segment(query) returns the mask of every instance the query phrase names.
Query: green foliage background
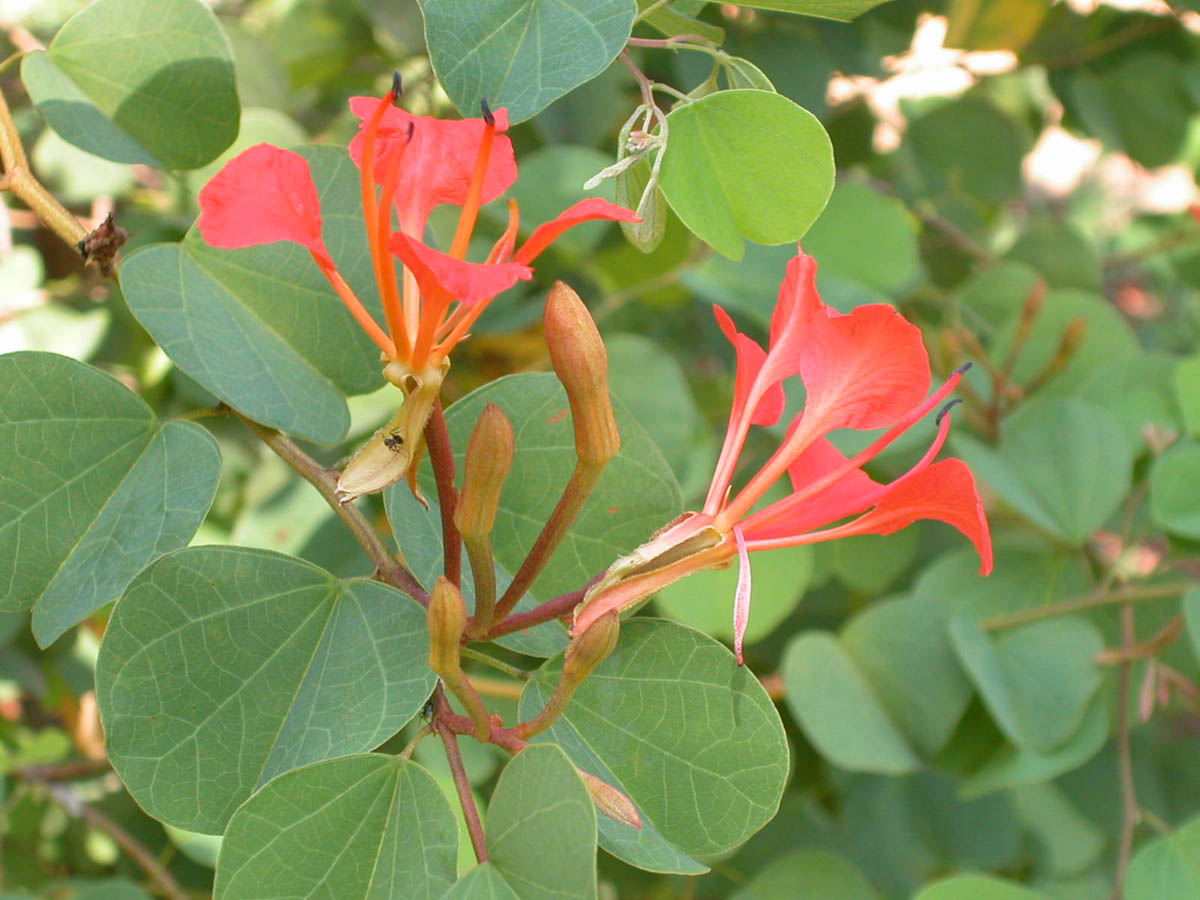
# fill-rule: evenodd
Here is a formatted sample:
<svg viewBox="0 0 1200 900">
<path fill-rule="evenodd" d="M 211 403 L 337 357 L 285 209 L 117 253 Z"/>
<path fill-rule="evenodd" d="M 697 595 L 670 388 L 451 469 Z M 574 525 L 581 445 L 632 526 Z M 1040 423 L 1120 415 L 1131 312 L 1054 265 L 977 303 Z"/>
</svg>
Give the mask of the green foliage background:
<svg viewBox="0 0 1200 900">
<path fill-rule="evenodd" d="M 690 0 L 493 0 L 412 2 L 127 0 L 61 1 L 8 17 L 9 40 L 28 53 L 0 81 L 39 179 L 81 216 L 115 207 L 130 235 L 119 282 L 102 279 L 16 207 L 0 225 L 13 244 L 0 258 L 0 644 L 0 898 L 136 899 L 164 890 L 117 835 L 148 849 L 187 893 L 237 900 L 325 891 L 339 897 L 609 896 L 636 898 L 1082 900 L 1111 896 L 1118 878 L 1128 900 L 1200 897 L 1200 221 L 1187 214 L 1200 157 L 1200 28 L 1190 2 L 1138 11 L 1016 0 L 771 0 L 734 6 Z M 938 376 L 972 360 L 950 446 L 981 481 L 997 546 L 995 574 L 981 579 L 976 556 L 944 525 L 758 555 L 747 672 L 727 653 L 734 574 L 702 572 L 659 595 L 553 729 L 511 763 L 491 745 L 463 746 L 473 786 L 486 813 L 490 862 L 474 869 L 446 763 L 429 740 L 398 764 L 431 688 L 421 610 L 370 576 L 370 565 L 321 498 L 236 421 L 207 413 L 221 401 L 291 435 L 332 466 L 393 413 L 372 352 L 296 246 L 217 252 L 192 231 L 198 190 L 228 157 L 260 141 L 305 148 L 325 203 L 327 239 L 360 297 L 377 306 L 345 145 L 357 129 L 345 99 L 383 91 L 398 68 L 412 112 L 474 115 L 481 97 L 511 109 L 525 221 L 539 223 L 584 195 L 583 182 L 621 157 L 642 94 L 619 60 L 631 32 L 652 43 L 690 34 L 721 50 L 633 45 L 630 59 L 657 83 L 668 145 L 590 192 L 642 207 L 643 226 L 592 225 L 569 234 L 540 261 L 536 280 L 498 298 L 453 358 L 447 419 L 459 454 L 483 402 L 496 402 L 525 427 L 497 526 L 499 578 L 515 570 L 571 467 L 550 414 L 563 405 L 537 327 L 546 289 L 561 276 L 586 298 L 607 342 L 624 449 L 527 605 L 576 588 L 704 494 L 732 396 L 733 355 L 710 314 L 718 302 L 761 341 L 795 240 L 819 260 L 822 297 L 838 309 L 886 301 L 921 326 Z M 554 687 L 564 631 L 553 622 L 492 649 L 535 676 L 486 698 L 507 720 L 534 715 Z M 369 502 L 424 581 L 441 567 L 437 510 L 422 511 L 403 486 Z M 596 814 L 575 767 L 621 785 L 643 812 L 641 833 Z M 895 476 L 919 455 L 932 431 L 899 442 L 872 465 L 876 477 Z M 1061 157 L 1044 178 L 1030 155 L 1066 133 L 1085 156 L 1075 174 Z M 743 459 L 765 460 L 779 433 L 755 435 Z M 482 215 L 489 237 L 505 224 L 500 202 Z M 431 235 L 445 244 L 454 218 L 434 216 Z M 945 31 L 939 55 L 914 53 Z"/>
</svg>

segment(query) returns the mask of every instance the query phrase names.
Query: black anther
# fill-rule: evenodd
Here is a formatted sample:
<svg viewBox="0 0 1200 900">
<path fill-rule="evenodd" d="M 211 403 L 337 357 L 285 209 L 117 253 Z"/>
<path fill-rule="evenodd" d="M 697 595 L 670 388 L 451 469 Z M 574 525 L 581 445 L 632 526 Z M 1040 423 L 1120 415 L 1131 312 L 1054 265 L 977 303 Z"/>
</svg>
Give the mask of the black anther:
<svg viewBox="0 0 1200 900">
<path fill-rule="evenodd" d="M 974 363 L 970 362 L 967 362 L 955 369 L 952 374 L 964 375 L 973 367 Z"/>
<path fill-rule="evenodd" d="M 961 398 L 955 398 L 942 407 L 935 419 L 935 424 L 940 425 L 942 420 L 950 411 L 955 405 L 962 402 Z"/>
<path fill-rule="evenodd" d="M 398 70 L 393 72 L 393 76 L 391 92 L 394 102 L 398 101 L 403 92 L 402 81 L 400 72 Z"/>
<path fill-rule="evenodd" d="M 493 127 L 495 126 L 495 119 L 489 105 L 486 97 L 481 98 L 481 104 L 482 116 L 488 126 Z"/>
</svg>

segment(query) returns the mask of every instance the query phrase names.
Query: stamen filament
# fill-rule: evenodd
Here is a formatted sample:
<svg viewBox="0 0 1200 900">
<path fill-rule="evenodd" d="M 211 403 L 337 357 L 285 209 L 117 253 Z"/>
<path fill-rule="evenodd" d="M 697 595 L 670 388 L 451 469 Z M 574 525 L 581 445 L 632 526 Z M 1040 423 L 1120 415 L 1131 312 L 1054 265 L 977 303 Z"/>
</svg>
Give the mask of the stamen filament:
<svg viewBox="0 0 1200 900">
<path fill-rule="evenodd" d="M 495 130 L 494 122 L 487 107 L 485 99 L 483 103 L 485 120 L 484 130 L 478 151 L 467 196 L 461 210 L 455 235 L 448 254 L 456 259 L 465 259 L 471 236 L 478 216 Z"/>
<path fill-rule="evenodd" d="M 340 298 L 361 326 L 389 359 L 395 358 L 396 350 L 392 341 L 369 313 L 330 261 L 325 260 L 313 252 L 313 258 Z"/>
<path fill-rule="evenodd" d="M 391 89 L 376 106 L 366 121 L 363 133 L 360 179 L 363 212 L 376 280 L 382 297 L 385 281 L 394 280 L 394 268 L 385 245 L 379 241 L 375 224 L 378 217 L 378 204 L 376 196 L 375 163 L 375 153 L 378 128 L 385 112 L 396 99 Z M 400 332 L 392 319 L 392 315 L 385 304 L 385 313 L 394 340 Z"/>
<path fill-rule="evenodd" d="M 410 122 L 408 138 L 386 161 L 375 223 L 375 240 L 373 245 L 386 249 L 391 230 L 392 199 L 398 185 L 400 164 L 412 139 L 412 126 Z M 388 255 L 387 261 L 387 277 L 380 278 L 379 286 L 384 312 L 396 346 L 407 348 L 410 344 L 395 275 L 395 264 Z"/>
<path fill-rule="evenodd" d="M 912 410 L 871 444 L 840 466 L 798 490 L 789 497 L 774 504 L 746 519 L 742 526 L 747 530 L 762 528 L 787 515 L 802 503 L 822 491 L 847 474 L 867 463 L 939 403 L 956 388 L 962 374 L 956 371 L 943 385 L 940 389 Z M 745 510 L 735 514 L 734 510 L 744 502 L 742 497 L 751 489 L 749 484 L 721 516 L 730 516 L 734 520 L 744 514 Z M 945 417 L 944 424 L 939 423 L 939 437 L 949 426 L 949 417 Z M 934 445 L 938 451 L 946 438 L 935 439 Z M 770 462 L 758 475 L 767 472 Z M 794 461 L 797 454 L 790 457 L 789 462 Z M 756 496 L 750 505 L 757 500 Z"/>
</svg>

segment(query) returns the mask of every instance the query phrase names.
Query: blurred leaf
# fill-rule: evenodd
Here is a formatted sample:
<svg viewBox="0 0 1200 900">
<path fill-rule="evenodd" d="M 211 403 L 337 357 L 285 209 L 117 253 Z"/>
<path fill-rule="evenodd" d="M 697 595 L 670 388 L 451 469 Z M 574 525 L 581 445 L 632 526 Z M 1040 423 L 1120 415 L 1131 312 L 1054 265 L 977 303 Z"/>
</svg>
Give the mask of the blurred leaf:
<svg viewBox="0 0 1200 900">
<path fill-rule="evenodd" d="M 0 354 L 26 350 L 43 351 L 81 359 L 89 358 L 97 351 L 109 329 L 113 317 L 107 308 L 97 308 L 78 312 L 65 305 L 51 302 L 27 310 L 0 324 Z"/>
<path fill-rule="evenodd" d="M 638 0 L 641 21 L 668 36 L 676 36 L 686 34 L 695 34 L 718 45 L 723 43 L 725 36 L 725 30 L 695 18 L 676 9 L 670 4 L 663 5 L 656 0 Z"/>
<path fill-rule="evenodd" d="M 1150 509 L 1153 520 L 1160 526 L 1174 534 L 1194 539 L 1200 538 L 1200 443 L 1192 439 L 1187 439 L 1173 446 L 1154 461 L 1150 473 Z"/>
<path fill-rule="evenodd" d="M 915 528 L 907 528 L 897 533 L 888 535 L 864 535 L 840 539 L 830 544 L 833 570 L 841 582 L 853 590 L 866 594 L 878 595 L 884 592 L 912 563 L 918 552 L 921 531 Z"/>
<path fill-rule="evenodd" d="M 1007 259 L 1026 263 L 1041 273 L 1052 288 L 1071 288 L 1098 293 L 1102 290 L 1101 261 L 1095 250 L 1080 233 L 1067 222 L 1048 219 L 1037 219 L 1025 229 L 1006 255 Z M 1020 2 L 1041 2 L 1041 0 L 1020 0 Z"/>
<path fill-rule="evenodd" d="M 463 115 L 477 116 L 481 100 L 486 97 L 493 108 L 507 107 L 512 123 L 523 122 L 560 97 L 602 72 L 624 47 L 632 28 L 637 9 L 635 0 L 559 0 L 554 4 L 535 0 L 479 0 L 466 6 L 456 0 L 420 0 L 429 52 L 440 82 Z"/>
<path fill-rule="evenodd" d="M 741 6 L 826 18 L 846 22 L 886 1 L 884 0 L 752 0 L 737 4 Z"/>
<path fill-rule="evenodd" d="M 1021 161 L 1026 149 L 1026 142 L 1013 120 L 988 101 L 971 96 L 944 103 L 911 122 L 905 136 L 905 143 L 913 154 L 927 194 L 961 195 L 974 201 L 985 200 L 998 204 L 1017 196 L 1021 190 Z"/>
<path fill-rule="evenodd" d="M 1097 627 L 1082 617 L 1070 616 L 1013 627 L 992 636 L 967 616 L 956 616 L 949 625 L 953 647 L 997 725 L 1014 744 L 1043 754 L 1060 746 L 1078 730 L 1102 677 L 1094 659 L 1105 643 Z"/>
<path fill-rule="evenodd" d="M 787 646 L 782 664 L 787 704 L 806 735 L 823 756 L 839 767 L 852 771 L 875 772 L 895 775 L 915 771 L 919 765 L 919 760 L 903 736 L 893 723 L 869 683 L 846 650 L 833 635 L 817 632 L 805 632 L 793 638 Z"/>
<path fill-rule="evenodd" d="M 1179 60 L 1169 53 L 1143 45 L 1133 52 L 1114 55 L 1095 68 L 1077 67 L 1068 70 L 1063 77 L 1068 108 L 1074 110 L 1088 129 L 1114 150 L 1123 151 L 1140 164 L 1152 168 L 1172 163 L 1182 150 L 1195 105 L 1187 90 L 1185 72 Z M 1156 98 L 1153 104 L 1146 104 L 1147 95 Z"/>
<path fill-rule="evenodd" d="M 286 114 L 273 109 L 247 107 L 242 109 L 237 139 L 224 151 L 210 163 L 187 174 L 186 181 L 196 196 L 203 187 L 228 161 L 241 152 L 260 143 L 268 143 L 285 149 L 297 147 L 305 142 L 307 137 L 302 127 Z"/>
<path fill-rule="evenodd" d="M 424 609 L 389 586 L 364 579 L 340 581 L 319 568 L 281 554 L 238 548 L 196 547 L 163 558 L 133 581 L 110 621 L 97 663 L 96 682 L 110 759 L 132 795 L 155 817 L 190 830 L 220 834 L 239 804 L 274 776 L 311 762 L 376 747 L 418 712 L 437 682 L 426 665 L 427 641 Z"/>
<path fill-rule="evenodd" d="M 913 286 L 920 273 L 915 220 L 900 201 L 853 181 L 841 181 L 835 187 L 826 207 L 805 237 L 803 249 L 817 259 L 823 274 L 835 274 L 858 282 L 884 294 L 896 295 Z M 862 228 L 865 221 L 870 223 L 870 229 Z"/>
<path fill-rule="evenodd" d="M 963 782 L 961 789 L 963 797 L 976 797 L 998 790 L 1047 782 L 1057 776 L 1081 767 L 1099 753 L 1107 741 L 1109 734 L 1109 718 L 1103 698 L 1098 695 L 1089 706 L 1078 730 L 1064 743 L 1050 751 L 1044 752 L 1005 744 L 993 754 L 982 767 Z"/>
<path fill-rule="evenodd" d="M 589 147 L 555 144 L 523 156 L 520 163 L 521 176 L 507 194 L 519 202 L 522 234 L 527 234 L 535 227 L 554 218 L 574 203 L 585 197 L 601 197 L 613 201 L 615 185 L 607 179 L 596 188 L 584 192 L 583 183 L 611 163 L 610 157 Z M 555 241 L 554 247 L 573 257 L 581 257 L 593 250 L 612 226 L 610 222 L 590 222 L 571 229 Z M 498 221 L 508 213 L 497 206 L 493 210 L 493 217 Z"/>
<path fill-rule="evenodd" d="M 916 895 L 912 900 L 1050 900 L 1046 895 L 1037 893 L 1014 883 L 985 876 L 973 875 L 958 875 L 926 888 Z"/>
<path fill-rule="evenodd" d="M 70 144 L 54 131 L 47 129 L 39 137 L 29 156 L 35 170 L 55 191 L 56 197 L 63 203 L 89 203 L 96 198 L 105 195 L 123 194 L 135 186 L 132 171 L 128 165 L 111 162 Z"/>
<path fill-rule="evenodd" d="M 369 392 L 381 383 L 378 349 L 358 326 L 302 246 L 283 242 L 237 250 L 210 248 L 194 227 L 183 243 L 154 245 L 134 252 L 121 266 L 121 284 L 131 311 L 180 368 L 223 401 L 261 423 L 327 445 L 340 441 L 350 424 L 345 395 Z M 300 151 L 309 162 L 321 198 L 324 238 L 343 276 L 366 306 L 382 320 L 362 219 L 358 172 L 346 152 L 329 148 L 305 148 Z"/>
<path fill-rule="evenodd" d="M 221 836 L 188 831 L 164 823 L 164 829 L 170 839 L 186 857 L 206 868 L 215 869 L 222 841 Z"/>
<path fill-rule="evenodd" d="M 754 595 L 752 610 L 745 634 L 746 644 L 752 644 L 772 633 L 800 603 L 808 586 L 813 567 L 813 554 L 811 546 L 799 546 L 755 555 L 752 562 Z M 668 617 L 727 641 L 734 639 L 733 605 L 738 575 L 737 566 L 731 566 L 725 569 L 700 571 L 664 588 L 655 595 L 654 606 Z"/>
<path fill-rule="evenodd" d="M 1012 792 L 1023 823 L 1035 838 L 1045 868 L 1056 874 L 1072 874 L 1082 871 L 1097 861 L 1105 849 L 1106 837 L 1103 831 L 1074 807 L 1061 789 L 1052 783 L 1040 783 L 1021 787 Z"/>
<path fill-rule="evenodd" d="M 601 847 L 631 865 L 648 870 L 696 874 L 704 869 L 687 856 L 722 853 L 748 839 L 775 815 L 789 769 L 787 748 L 779 716 L 762 686 L 721 644 L 699 632 L 664 620 L 636 618 L 623 622 L 618 647 L 579 688 L 562 717 L 537 740 L 552 740 L 565 750 L 574 764 L 622 791 L 637 805 L 644 825 L 640 832 L 602 816 L 599 821 Z M 561 671 L 561 656 L 544 663 L 528 684 L 521 701 L 520 718 L 531 719 L 549 699 Z"/>
<path fill-rule="evenodd" d="M 271 900 L 320 895 L 347 900 L 402 897 L 418 900 L 438 900 L 455 881 L 458 832 L 448 802 L 429 774 L 415 764 L 384 755 L 364 754 L 319 762 L 274 778 L 238 809 L 229 823 L 217 868 L 214 896 L 218 900 Z"/>
<path fill-rule="evenodd" d="M 608 378 L 611 391 L 616 394 L 658 447 L 678 477 L 682 477 L 688 464 L 695 434 L 702 423 L 697 405 L 682 369 L 674 356 L 647 338 L 632 334 L 617 334 L 605 340 L 608 357 Z"/>
<path fill-rule="evenodd" d="M 913 747 L 929 758 L 936 756 L 949 740 L 970 701 L 972 690 L 954 655 L 945 630 L 936 626 L 948 613 L 946 601 L 938 598 L 913 597 L 875 603 L 851 619 L 842 631 L 841 640 L 847 653 L 863 674 L 882 705 Z"/>
<path fill-rule="evenodd" d="M 1200 356 L 1191 356 L 1179 362 L 1175 367 L 1174 384 L 1179 406 L 1182 411 L 1184 425 L 1190 434 L 1200 434 Z"/>
<path fill-rule="evenodd" d="M 238 105 L 231 48 L 214 15 L 201 0 L 97 0 L 71 18 L 58 32 L 48 50 L 29 53 L 22 62 L 21 77 L 40 112 L 64 139 L 88 152 L 117 162 L 150 164 L 172 169 L 193 169 L 211 160 L 236 138 L 238 126 Z"/>
<path fill-rule="evenodd" d="M 0 610 L 33 609 L 33 633 L 44 647 L 102 605 L 116 599 L 135 575 L 154 559 L 189 542 L 213 500 L 221 465 L 216 443 L 203 428 L 188 422 L 160 422 L 145 402 L 113 378 L 83 363 L 50 354 L 24 352 L 0 356 L 0 582 L 8 586 L 0 602 Z"/>
<path fill-rule="evenodd" d="M 1008 50 L 1019 53 L 1038 31 L 1050 8 L 1049 0 L 952 0 L 949 11 L 949 26 L 943 46 L 975 51 L 991 51 Z"/>
<path fill-rule="evenodd" d="M 1005 422 L 998 451 L 962 434 L 954 437 L 954 446 L 978 476 L 1034 524 L 1071 543 L 1080 545 L 1115 512 L 1130 486 L 1132 452 L 1118 422 L 1105 410 L 1081 400 L 1042 398 L 1027 403 Z"/>
<path fill-rule="evenodd" d="M 825 898 L 840 900 L 877 900 L 880 896 L 861 872 L 839 855 L 820 849 L 807 849 L 788 854 L 777 859 L 756 874 L 749 884 L 733 896 L 731 900 L 794 900 L 798 897 Z"/>
<path fill-rule="evenodd" d="M 662 170 L 661 187 L 675 213 L 692 231 L 730 259 L 740 260 L 745 252 L 743 238 L 766 244 L 779 244 L 800 239 L 823 210 L 832 189 L 834 171 L 832 149 L 824 129 L 813 115 L 781 95 L 754 90 L 721 91 L 674 109 L 668 116 L 670 135 Z M 779 166 L 780 159 L 796 160 L 795 166 Z"/>
<path fill-rule="evenodd" d="M 1137 850 L 1129 866 L 1125 894 L 1126 900 L 1190 900 L 1200 894 L 1200 818 L 1194 818 L 1171 834 L 1147 843 Z"/>
</svg>

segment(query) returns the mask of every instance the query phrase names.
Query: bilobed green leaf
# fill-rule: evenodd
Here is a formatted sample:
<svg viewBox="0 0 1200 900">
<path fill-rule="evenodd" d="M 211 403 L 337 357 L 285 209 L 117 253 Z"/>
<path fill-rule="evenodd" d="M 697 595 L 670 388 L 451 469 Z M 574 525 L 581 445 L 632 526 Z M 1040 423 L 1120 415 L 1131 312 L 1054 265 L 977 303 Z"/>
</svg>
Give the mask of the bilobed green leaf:
<svg viewBox="0 0 1200 900">
<path fill-rule="evenodd" d="M 629 37 L 637 10 L 635 0 L 478 0 L 467 5 L 455 0 L 420 0 L 429 52 L 438 80 L 464 116 L 478 115 L 482 98 L 487 98 L 493 108 L 507 107 L 513 124 L 528 119 L 560 97 L 602 72 L 616 57 Z"/>
<path fill-rule="evenodd" d="M 1049 900 L 1046 895 L 1032 891 L 1020 885 L 986 876 L 974 875 L 959 875 L 939 882 L 926 888 L 916 895 L 912 900 Z"/>
<path fill-rule="evenodd" d="M 1094 404 L 1076 399 L 1044 398 L 1027 402 L 1004 424 L 1000 446 L 996 451 L 969 437 L 955 437 L 955 449 L 973 469 L 975 475 L 998 492 L 1003 499 L 1036 525 L 1073 544 L 1081 544 L 1114 513 L 1129 488 L 1133 458 L 1124 430 L 1111 414 Z"/>
<path fill-rule="evenodd" d="M 1172 447 L 1154 461 L 1150 475 L 1150 509 L 1153 520 L 1164 529 L 1184 537 L 1195 539 L 1200 538 L 1200 443 L 1193 439 L 1187 439 Z"/>
<path fill-rule="evenodd" d="M 493 537 L 496 560 L 508 571 L 515 573 L 557 502 L 575 464 L 574 431 L 565 392 L 552 374 L 522 374 L 494 380 L 451 406 L 446 415 L 460 471 L 469 436 L 486 403 L 499 405 L 514 425 L 517 452 L 502 494 Z M 620 453 L 608 464 L 580 515 L 531 591 L 540 602 L 583 587 L 620 555 L 629 552 L 678 515 L 682 507 L 680 489 L 666 461 L 645 431 L 617 399 L 613 407 L 622 439 Z"/>
<path fill-rule="evenodd" d="M 240 807 L 229 822 L 217 866 L 214 894 L 215 900 L 285 900 L 298 897 L 317 897 L 355 900 L 439 900 L 456 877 L 458 830 L 448 801 L 429 774 L 416 764 L 390 756 L 363 753 L 308 765 L 275 778 Z"/>
<path fill-rule="evenodd" d="M 1094 757 L 1104 747 L 1109 735 L 1109 716 L 1102 695 L 1097 695 L 1091 702 L 1077 731 L 1065 742 L 1047 753 L 1009 744 L 1000 747 L 981 768 L 962 782 L 961 793 L 966 798 L 978 797 L 991 792 L 1027 785 L 1044 783 L 1064 773 L 1078 768 Z"/>
<path fill-rule="evenodd" d="M 602 778 L 632 799 L 642 816 L 642 831 L 599 817 L 601 847 L 632 865 L 651 870 L 695 873 L 702 870 L 688 855 L 721 853 L 743 842 L 774 817 L 788 773 L 787 747 L 780 718 L 764 689 L 724 646 L 702 633 L 664 620 L 634 618 L 623 624 L 617 649 L 582 683 L 562 717 L 538 739 L 556 742 L 578 767 Z M 528 720 L 544 706 L 558 680 L 562 662 L 560 657 L 548 661 L 528 684 L 521 701 L 520 717 Z"/>
<path fill-rule="evenodd" d="M 1080 726 L 1103 677 L 1093 658 L 1105 645 L 1099 629 L 1085 618 L 1074 616 L 1052 619 L 1006 629 L 993 635 L 983 630 L 971 617 L 961 614 L 950 621 L 950 635 L 954 649 L 997 725 L 1014 744 L 1044 754 L 1062 745 Z"/>
<path fill-rule="evenodd" d="M 215 441 L 202 427 L 186 422 L 160 422 L 146 403 L 115 379 L 81 362 L 47 353 L 22 352 L 0 356 L 0 583 L 5 584 L 0 610 L 33 609 L 33 633 L 44 647 L 99 607 L 116 599 L 139 571 L 156 558 L 186 544 L 195 533 L 214 498 L 220 471 L 220 456 Z"/>
<path fill-rule="evenodd" d="M 66 21 L 47 50 L 30 53 L 22 63 L 21 76 L 34 102 L 54 130 L 71 143 L 95 155 L 122 163 L 145 163 L 173 169 L 197 168 L 214 158 L 237 137 L 239 113 L 231 48 L 211 10 L 199 0 L 97 0 Z"/>
<path fill-rule="evenodd" d="M 436 683 L 427 666 L 428 641 L 423 608 L 391 587 L 365 579 L 338 580 L 318 567 L 281 554 L 241 548 L 194 547 L 164 557 L 133 581 L 109 623 L 96 665 L 97 694 L 114 767 L 136 800 L 155 817 L 194 831 L 220 833 L 239 804 L 272 777 L 311 762 L 373 748 L 392 735 L 419 710 Z"/>
<path fill-rule="evenodd" d="M 887 0 L 751 0 L 738 5 L 754 8 L 778 11 L 824 18 L 846 22 L 879 5 Z"/>
<path fill-rule="evenodd" d="M 878 900 L 879 895 L 870 882 L 859 870 L 841 856 L 824 849 L 808 849 L 790 853 L 775 860 L 757 873 L 748 885 L 734 895 L 732 900 L 795 900 L 799 897 L 844 900 Z"/>
<path fill-rule="evenodd" d="M 782 664 L 787 703 L 805 734 L 823 756 L 839 767 L 851 771 L 874 772 L 896 775 L 914 771 L 919 767 L 919 759 L 889 716 L 869 683 L 845 649 L 832 634 L 806 631 L 789 641 Z"/>
<path fill-rule="evenodd" d="M 1093 821 L 1074 806 L 1061 788 L 1051 782 L 1027 785 L 1010 792 L 1023 824 L 1037 842 L 1039 861 L 1052 873 L 1070 874 L 1079 872 L 1096 863 L 1105 849 L 1107 841 L 1104 831 Z"/>
<path fill-rule="evenodd" d="M 872 604 L 850 620 L 842 631 L 841 641 L 850 658 L 862 672 L 878 699 L 910 744 L 928 758 L 934 758 L 948 742 L 970 701 L 972 689 L 956 660 L 944 629 L 935 626 L 949 614 L 946 598 L 911 597 Z"/>
<path fill-rule="evenodd" d="M 1190 900 L 1200 895 L 1200 818 L 1194 818 L 1171 834 L 1153 841 L 1139 848 L 1129 866 L 1125 894 L 1126 900 Z"/>
<path fill-rule="evenodd" d="M 752 559 L 755 596 L 744 638 L 749 645 L 769 635 L 792 611 L 802 599 L 813 570 L 812 547 L 802 546 L 758 554 Z M 738 575 L 737 566 L 698 572 L 661 590 L 654 598 L 655 607 L 668 617 L 728 641 L 733 640 L 733 605 Z"/>
<path fill-rule="evenodd" d="M 961 198 L 973 204 L 983 200 L 1002 203 L 1018 195 L 1022 188 L 1021 161 L 1027 149 L 1027 143 L 1016 122 L 990 102 L 975 96 L 968 96 L 939 105 L 924 115 L 911 121 L 905 136 L 905 149 L 912 153 L 923 183 L 922 190 L 930 194 Z"/>
<path fill-rule="evenodd" d="M 799 240 L 819 216 L 833 189 L 834 167 L 832 148 L 827 134 L 815 116 L 782 95 L 758 90 L 720 91 L 676 108 L 668 115 L 669 135 L 660 184 L 673 210 L 688 228 L 723 254 L 737 261 L 745 253 L 743 238 L 770 245 Z"/>
<path fill-rule="evenodd" d="M 121 282 L 130 310 L 178 367 L 222 400 L 257 421 L 323 444 L 337 443 L 350 425 L 345 395 L 369 392 L 382 384 L 378 350 L 347 311 L 304 248 L 286 242 L 235 250 L 212 249 L 194 227 L 182 243 L 153 245 L 131 254 L 121 267 Z M 343 276 L 370 310 L 382 321 L 358 196 L 358 174 L 347 153 L 331 148 L 306 148 L 300 151 L 308 161 L 321 196 L 324 239 Z"/>
<path fill-rule="evenodd" d="M 489 862 L 522 900 L 593 900 L 596 896 L 596 813 L 593 801 L 571 761 L 557 746 L 541 745 L 525 748 L 502 771 L 489 804 L 486 833 Z"/>
</svg>

